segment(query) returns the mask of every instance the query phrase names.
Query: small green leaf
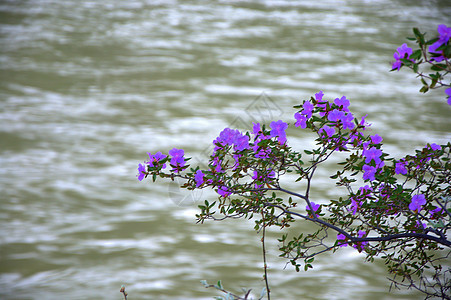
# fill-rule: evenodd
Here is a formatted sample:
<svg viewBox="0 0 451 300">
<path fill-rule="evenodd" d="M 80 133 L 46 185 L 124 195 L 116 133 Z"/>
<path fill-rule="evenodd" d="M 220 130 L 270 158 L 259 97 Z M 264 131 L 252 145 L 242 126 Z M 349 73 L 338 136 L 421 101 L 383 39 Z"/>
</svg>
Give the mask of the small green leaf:
<svg viewBox="0 0 451 300">
<path fill-rule="evenodd" d="M 422 54 L 422 53 L 420 49 L 419 49 L 415 51 L 410 55 L 410 58 L 415 60 L 420 58 Z"/>
<path fill-rule="evenodd" d="M 418 91 L 424 93 L 428 92 L 429 89 L 428 86 L 424 86 Z"/>
</svg>

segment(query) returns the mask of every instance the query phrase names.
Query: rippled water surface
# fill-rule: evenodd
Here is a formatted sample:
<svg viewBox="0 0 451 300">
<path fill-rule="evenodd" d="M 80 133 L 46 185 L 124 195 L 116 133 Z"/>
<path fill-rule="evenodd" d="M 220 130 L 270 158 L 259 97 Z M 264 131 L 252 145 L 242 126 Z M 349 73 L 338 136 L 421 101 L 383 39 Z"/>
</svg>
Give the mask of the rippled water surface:
<svg viewBox="0 0 451 300">
<path fill-rule="evenodd" d="M 283 120 L 293 122 L 293 106 L 322 89 L 329 100 L 345 94 L 351 101 L 351 109 L 358 117 L 367 113 L 374 132 L 384 137 L 385 148 L 397 156 L 431 142 L 443 143 L 450 140 L 451 118 L 442 90 L 419 95 L 419 83 L 409 71 L 389 72 L 393 51 L 404 42 L 414 25 L 432 34 L 439 24 L 449 21 L 451 6 L 445 1 L 276 1 L 148 1 L 0 0 L 0 291 L 3 299 L 122 299 L 119 288 L 125 283 L 130 299 L 211 299 L 215 292 L 202 287 L 198 280 L 221 281 L 236 292 L 241 287 L 253 288 L 257 296 L 263 286 L 260 242 L 251 222 L 241 221 L 195 224 L 196 199 L 214 199 L 213 193 L 187 194 L 179 190 L 176 184 L 138 182 L 136 165 L 146 159 L 146 151 L 167 151 L 173 147 L 184 148 L 194 160 L 202 161 L 212 141 L 226 125 L 245 129 L 253 121 Z M 270 278 L 274 299 L 416 299 L 421 296 L 412 291 L 390 294 L 383 263 L 363 263 L 362 257 L 350 250 L 319 258 L 313 271 L 296 273 L 278 257 L 276 241 L 269 244 Z M 326 201 L 341 191 L 324 188 L 329 170 L 324 170 L 315 191 L 316 202 Z M 289 143 L 301 148 L 309 141 L 299 130 L 289 129 Z M 299 224 L 294 230 L 310 230 L 310 224 Z M 269 233 L 276 239 L 278 231 Z"/>
</svg>

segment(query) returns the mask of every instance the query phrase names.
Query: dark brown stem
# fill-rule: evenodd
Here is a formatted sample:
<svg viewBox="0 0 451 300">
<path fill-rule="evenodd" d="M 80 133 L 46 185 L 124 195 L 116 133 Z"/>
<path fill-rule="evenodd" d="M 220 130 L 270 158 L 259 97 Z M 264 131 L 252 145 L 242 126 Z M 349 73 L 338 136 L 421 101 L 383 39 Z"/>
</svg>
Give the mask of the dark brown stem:
<svg viewBox="0 0 451 300">
<path fill-rule="evenodd" d="M 263 223 L 262 236 L 261 242 L 262 242 L 263 261 L 264 263 L 264 278 L 266 287 L 267 295 L 268 300 L 270 300 L 270 291 L 268 279 L 267 265 L 266 258 L 265 239 L 265 231 L 266 225 L 267 224 Z M 263 211 L 262 213 L 262 218 L 264 218 Z M 264 220 L 262 221 L 264 222 Z"/>
</svg>

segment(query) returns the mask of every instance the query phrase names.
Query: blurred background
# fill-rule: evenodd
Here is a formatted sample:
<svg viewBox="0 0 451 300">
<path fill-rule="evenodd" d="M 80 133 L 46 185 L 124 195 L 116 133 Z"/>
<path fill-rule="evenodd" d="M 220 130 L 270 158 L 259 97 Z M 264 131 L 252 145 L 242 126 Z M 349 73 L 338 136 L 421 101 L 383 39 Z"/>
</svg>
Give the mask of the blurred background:
<svg viewBox="0 0 451 300">
<path fill-rule="evenodd" d="M 335 1 L 293 1 L 285 0 L 239 1 L 104 0 L 100 1 L 52 0 L 1 0 L 0 5 L 0 239 L 0 293 L 2 299 L 124 299 L 118 289 L 125 284 L 130 299 L 210 299 L 218 293 L 199 284 L 203 278 L 213 283 L 220 279 L 226 288 L 239 293 L 241 287 L 252 288 L 258 297 L 263 286 L 260 238 L 249 221 L 195 223 L 198 201 L 213 200 L 215 195 L 206 191 L 192 194 L 179 190 L 177 184 L 139 182 L 136 178 L 138 164 L 149 158 L 146 153 L 181 148 L 196 161 L 203 161 L 212 141 L 225 126 L 247 129 L 252 121 L 268 122 L 280 119 L 294 124 L 292 107 L 322 89 L 328 101 L 346 95 L 351 101 L 351 110 L 357 118 L 367 114 L 373 132 L 384 137 L 384 149 L 398 158 L 429 142 L 444 143 L 451 139 L 451 108 L 447 105 L 443 89 L 419 94 L 420 83 L 410 71 L 390 72 L 393 53 L 412 33 L 412 27 L 419 27 L 430 38 L 436 35 L 438 24 L 450 25 L 451 6 L 448 1 L 357 0 Z M 276 239 L 281 233 L 273 230 L 268 247 L 269 275 L 273 299 L 417 299 L 422 297 L 414 291 L 388 292 L 390 285 L 383 262 L 365 263 L 356 250 L 342 249 L 336 254 L 319 256 L 312 271 L 297 273 L 278 256 Z M 313 201 L 321 204 L 341 193 L 327 177 L 334 169 L 320 171 Z M 288 132 L 288 143 L 302 151 L 312 140 L 301 129 L 292 127 Z M 293 232 L 313 230 L 310 224 L 297 224 Z M 286 187 L 296 190 L 298 186 L 288 182 Z"/>
</svg>

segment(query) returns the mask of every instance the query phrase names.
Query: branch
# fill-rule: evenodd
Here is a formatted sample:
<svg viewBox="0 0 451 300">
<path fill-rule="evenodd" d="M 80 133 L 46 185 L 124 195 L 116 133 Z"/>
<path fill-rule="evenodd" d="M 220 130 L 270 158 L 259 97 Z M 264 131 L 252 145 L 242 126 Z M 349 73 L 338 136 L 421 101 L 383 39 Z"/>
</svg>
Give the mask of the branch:
<svg viewBox="0 0 451 300">
<path fill-rule="evenodd" d="M 313 222 L 318 223 L 334 230 L 339 233 L 345 235 L 352 243 L 363 242 L 372 242 L 387 241 L 412 237 L 418 239 L 425 239 L 433 241 L 448 247 L 451 247 L 451 241 L 426 234 L 420 233 L 409 232 L 377 237 L 370 237 L 360 238 L 354 237 L 344 230 L 336 226 L 318 218 L 311 218 L 302 214 L 288 210 L 279 205 L 268 203 L 264 203 L 265 206 L 275 207 L 281 210 L 286 214 L 294 215 Z"/>
</svg>

